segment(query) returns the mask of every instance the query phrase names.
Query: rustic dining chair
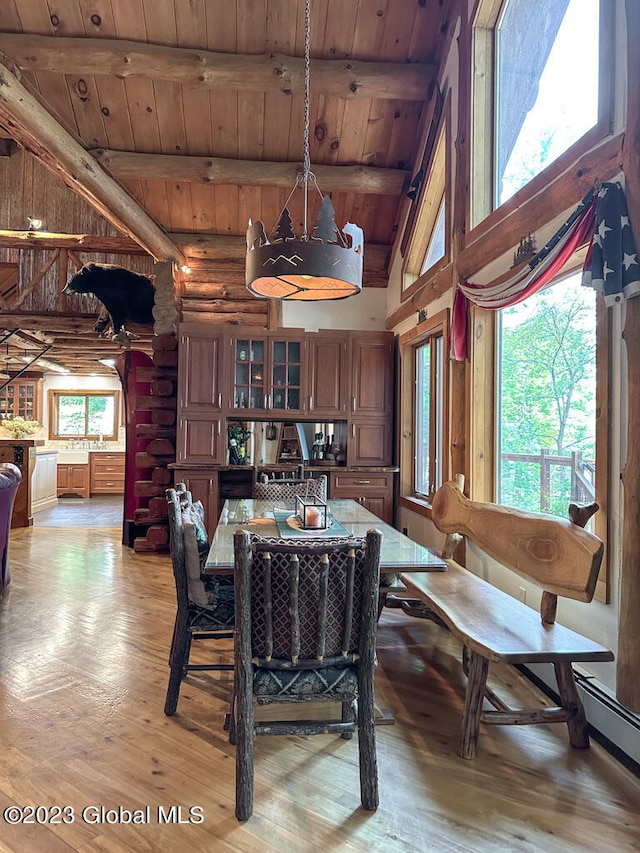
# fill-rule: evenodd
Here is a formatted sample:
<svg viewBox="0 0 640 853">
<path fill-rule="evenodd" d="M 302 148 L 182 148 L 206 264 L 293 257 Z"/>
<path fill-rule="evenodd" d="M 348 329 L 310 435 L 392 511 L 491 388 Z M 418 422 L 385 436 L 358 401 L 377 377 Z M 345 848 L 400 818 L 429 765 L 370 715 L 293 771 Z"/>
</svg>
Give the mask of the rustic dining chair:
<svg viewBox="0 0 640 853">
<path fill-rule="evenodd" d="M 177 607 L 169 659 L 170 673 L 164 712 L 169 716 L 175 714 L 182 680 L 191 670 L 233 670 L 233 664 L 216 662 L 201 664 L 189 664 L 192 640 L 220 640 L 233 638 L 234 614 L 234 587 L 232 574 L 211 577 L 202 575 L 202 568 L 209 546 L 202 505 L 199 501 L 193 502 L 191 492 L 187 490 L 183 482 L 166 490 L 170 538 L 170 547 L 177 601 Z"/>
<path fill-rule="evenodd" d="M 253 498 L 260 500 L 271 500 L 290 503 L 295 501 L 296 496 L 307 497 L 314 497 L 326 501 L 327 497 L 327 475 L 322 475 L 317 478 L 277 480 L 269 479 L 265 482 L 255 482 L 253 488 Z"/>
<path fill-rule="evenodd" d="M 10 583 L 11 577 L 9 563 L 9 543 L 12 514 L 16 496 L 22 477 L 20 469 L 12 463 L 0 463 L 0 600 L 4 592 Z"/>
<path fill-rule="evenodd" d="M 365 809 L 375 810 L 379 803 L 374 710 L 374 675 L 381 532 L 369 529 L 365 539 L 322 540 L 318 538 L 304 541 L 262 538 L 239 529 L 234 535 L 236 637 L 234 689 L 230 719 L 230 741 L 236 744 L 236 817 L 246 821 L 253 812 L 254 766 L 254 735 L 286 735 L 339 734 L 347 740 L 358 731 L 361 801 Z M 342 704 L 341 719 L 255 721 L 255 706 L 330 701 Z"/>
</svg>

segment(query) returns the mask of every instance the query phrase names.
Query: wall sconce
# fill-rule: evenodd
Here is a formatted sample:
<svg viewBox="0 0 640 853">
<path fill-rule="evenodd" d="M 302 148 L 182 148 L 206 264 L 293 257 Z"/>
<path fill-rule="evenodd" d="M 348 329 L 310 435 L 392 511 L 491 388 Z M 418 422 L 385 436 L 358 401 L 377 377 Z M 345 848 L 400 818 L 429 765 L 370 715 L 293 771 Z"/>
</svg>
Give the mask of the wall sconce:
<svg viewBox="0 0 640 853">
<path fill-rule="evenodd" d="M 29 231 L 37 231 L 41 230 L 43 226 L 43 222 L 41 219 L 29 216 L 28 215 Z"/>
</svg>

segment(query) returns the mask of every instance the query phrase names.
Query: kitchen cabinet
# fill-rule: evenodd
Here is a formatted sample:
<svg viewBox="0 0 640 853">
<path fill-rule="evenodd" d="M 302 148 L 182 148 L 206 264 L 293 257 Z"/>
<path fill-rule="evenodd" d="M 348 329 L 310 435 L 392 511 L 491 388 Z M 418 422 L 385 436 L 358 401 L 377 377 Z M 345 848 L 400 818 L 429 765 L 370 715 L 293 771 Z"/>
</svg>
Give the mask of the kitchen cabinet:
<svg viewBox="0 0 640 853">
<path fill-rule="evenodd" d="M 204 509 L 205 524 L 210 542 L 211 541 L 218 523 L 219 513 L 218 486 L 218 470 L 181 469 L 175 472 L 175 482 L 185 482 L 186 487 L 192 494 L 193 501 L 201 501 Z"/>
<path fill-rule="evenodd" d="M 350 336 L 351 394 L 350 418 L 347 448 L 347 466 L 384 466 L 392 464 L 393 450 L 393 397 L 394 381 L 393 334 L 384 332 L 353 332 Z"/>
<path fill-rule="evenodd" d="M 184 326 L 180 328 L 179 347 L 178 378 L 179 408 L 181 414 L 219 414 L 227 405 L 225 384 L 224 334 L 212 332 L 210 327 L 205 328 L 195 324 L 191 326 Z"/>
<path fill-rule="evenodd" d="M 125 452 L 100 452 L 98 453 L 90 453 L 90 494 L 124 494 L 125 470 Z"/>
<path fill-rule="evenodd" d="M 393 454 L 392 433 L 392 426 L 389 419 L 368 420 L 352 419 L 349 429 L 347 444 L 347 465 L 352 467 L 365 466 L 385 466 L 391 464 Z"/>
<path fill-rule="evenodd" d="M 75 464 L 58 464 L 57 469 L 57 496 L 74 494 L 83 498 L 90 498 L 90 472 L 89 463 Z"/>
<path fill-rule="evenodd" d="M 36 452 L 36 461 L 32 481 L 32 496 L 31 507 L 32 513 L 49 508 L 57 504 L 57 450 Z"/>
<path fill-rule="evenodd" d="M 393 410 L 393 371 L 394 367 L 393 354 L 393 334 L 384 332 L 351 332 L 350 337 L 351 392 L 351 418 L 391 418 Z"/>
<path fill-rule="evenodd" d="M 0 391 L 0 420 L 6 420 L 15 417 L 20 417 L 26 420 L 36 420 L 41 422 L 41 393 L 42 379 L 14 379 Z"/>
<path fill-rule="evenodd" d="M 310 336 L 309 343 L 308 390 L 308 409 L 310 417 L 324 420 L 346 418 L 349 388 L 348 353 L 348 339 L 346 334 L 336 334 L 323 331 L 316 335 Z"/>
<path fill-rule="evenodd" d="M 389 524 L 393 524 L 393 501 L 394 473 L 389 471 L 378 471 L 374 470 L 363 471 L 332 471 L 330 477 L 330 497 L 336 499 L 344 499 L 349 498 L 357 501 L 370 511 Z"/>
<path fill-rule="evenodd" d="M 300 335 L 288 335 L 280 332 L 275 336 L 263 335 L 253 337 L 240 335 L 231 339 L 231 348 L 233 363 L 232 390 L 230 404 L 236 418 L 246 418 L 249 413 L 256 414 L 283 415 L 302 414 L 306 407 L 306 342 Z"/>
<path fill-rule="evenodd" d="M 178 419 L 176 455 L 176 461 L 197 464 L 219 465 L 225 464 L 227 460 L 227 445 L 226 424 L 220 416 L 215 417 L 204 412 L 196 416 L 180 415 Z"/>
</svg>

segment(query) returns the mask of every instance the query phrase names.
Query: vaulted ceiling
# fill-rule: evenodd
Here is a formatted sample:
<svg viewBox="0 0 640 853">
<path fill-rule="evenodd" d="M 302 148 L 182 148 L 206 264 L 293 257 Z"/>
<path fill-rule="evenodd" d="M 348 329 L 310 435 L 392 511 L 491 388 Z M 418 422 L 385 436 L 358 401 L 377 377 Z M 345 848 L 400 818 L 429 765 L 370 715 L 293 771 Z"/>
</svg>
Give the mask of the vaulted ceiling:
<svg viewBox="0 0 640 853">
<path fill-rule="evenodd" d="M 121 235 L 156 259 L 183 262 L 185 258 L 213 256 L 227 260 L 230 269 L 241 272 L 248 219 L 262 219 L 269 231 L 287 200 L 303 160 L 305 3 L 300 0 L 55 0 L 4 0 L 0 5 L 0 124 L 5 135 L 34 156 L 103 217 Z M 423 0 L 312 0 L 310 36 L 310 157 L 320 189 L 332 197 L 337 223 L 356 222 L 365 234 L 365 286 L 386 286 L 386 266 L 422 142 L 443 45 L 450 34 L 456 3 Z M 302 193 L 297 193 L 288 201 L 294 223 L 303 219 Z M 60 220 L 53 225 L 57 233 L 69 233 L 72 224 Z M 311 216 L 320 201 L 311 197 Z"/>
</svg>

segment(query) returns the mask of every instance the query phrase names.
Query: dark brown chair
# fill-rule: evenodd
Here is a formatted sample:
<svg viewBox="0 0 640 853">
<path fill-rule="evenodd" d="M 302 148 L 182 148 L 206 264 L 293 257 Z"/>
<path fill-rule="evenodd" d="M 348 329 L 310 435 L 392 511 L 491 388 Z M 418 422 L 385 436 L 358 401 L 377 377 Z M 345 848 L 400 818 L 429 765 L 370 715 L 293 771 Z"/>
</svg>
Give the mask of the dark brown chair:
<svg viewBox="0 0 640 853">
<path fill-rule="evenodd" d="M 236 598 L 235 680 L 230 725 L 230 741 L 236 744 L 236 815 L 239 820 L 247 820 L 253 811 L 254 764 L 254 735 L 286 735 L 339 734 L 347 740 L 358 730 L 361 801 L 365 809 L 375 810 L 379 803 L 374 710 L 374 673 L 381 532 L 370 529 L 365 539 L 292 541 L 261 538 L 239 530 L 234 535 Z M 328 701 L 342 703 L 342 719 L 282 720 L 262 723 L 255 720 L 254 704 L 262 705 Z"/>
<path fill-rule="evenodd" d="M 189 664 L 192 640 L 219 640 L 233 638 L 234 616 L 234 594 L 233 575 L 202 576 L 202 566 L 208 552 L 209 544 L 204 521 L 204 511 L 200 502 L 193 502 L 191 494 L 182 483 L 166 490 L 170 536 L 170 546 L 177 599 L 177 608 L 169 660 L 170 674 L 164 710 L 166 715 L 173 715 L 176 711 L 181 682 L 189 670 L 233 670 L 233 663 Z"/>
<path fill-rule="evenodd" d="M 260 500 L 272 500 L 284 503 L 293 504 L 296 496 L 307 497 L 315 497 L 327 501 L 327 476 L 322 474 L 319 478 L 299 479 L 268 480 L 264 482 L 255 482 L 253 488 L 253 498 Z"/>
</svg>

